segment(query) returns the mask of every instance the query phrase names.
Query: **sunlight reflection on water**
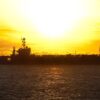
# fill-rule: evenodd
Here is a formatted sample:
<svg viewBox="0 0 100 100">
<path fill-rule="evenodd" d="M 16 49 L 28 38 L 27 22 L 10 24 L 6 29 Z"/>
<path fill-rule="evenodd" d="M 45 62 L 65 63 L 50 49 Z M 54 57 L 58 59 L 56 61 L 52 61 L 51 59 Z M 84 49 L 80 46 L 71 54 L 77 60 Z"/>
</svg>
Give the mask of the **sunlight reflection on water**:
<svg viewBox="0 0 100 100">
<path fill-rule="evenodd" d="M 100 67 L 98 66 L 83 66 L 75 65 L 77 66 L 59 65 L 44 65 L 22 66 L 5 66 L 0 65 L 0 100 L 99 100 L 100 98 Z"/>
</svg>

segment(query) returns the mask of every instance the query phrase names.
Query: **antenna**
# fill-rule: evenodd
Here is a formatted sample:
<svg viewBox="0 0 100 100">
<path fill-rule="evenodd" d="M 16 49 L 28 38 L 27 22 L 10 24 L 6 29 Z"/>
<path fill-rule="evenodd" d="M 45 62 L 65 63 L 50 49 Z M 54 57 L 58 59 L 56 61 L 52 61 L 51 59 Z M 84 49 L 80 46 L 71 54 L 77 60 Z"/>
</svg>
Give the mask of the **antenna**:
<svg viewBox="0 0 100 100">
<path fill-rule="evenodd" d="M 100 55 L 100 46 L 99 48 L 99 57 Z"/>
<path fill-rule="evenodd" d="M 13 55 L 15 55 L 16 49 L 15 51 L 15 47 L 13 47 L 13 53 L 12 51 Z"/>
<path fill-rule="evenodd" d="M 26 46 L 26 38 L 24 38 L 26 37 L 22 38 L 22 45 L 24 49 Z"/>
</svg>

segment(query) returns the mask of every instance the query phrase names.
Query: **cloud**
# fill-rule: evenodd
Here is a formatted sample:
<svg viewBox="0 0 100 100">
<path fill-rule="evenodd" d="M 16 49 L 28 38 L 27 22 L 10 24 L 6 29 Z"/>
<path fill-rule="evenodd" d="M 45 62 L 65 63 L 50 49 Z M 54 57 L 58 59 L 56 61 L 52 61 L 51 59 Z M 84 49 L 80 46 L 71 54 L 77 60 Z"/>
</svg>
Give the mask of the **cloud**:
<svg viewBox="0 0 100 100">
<path fill-rule="evenodd" d="M 7 33 L 11 33 L 16 32 L 18 31 L 14 29 L 14 28 L 7 24 L 3 22 L 0 22 L 1 23 L 0 26 L 0 34 Z"/>
</svg>

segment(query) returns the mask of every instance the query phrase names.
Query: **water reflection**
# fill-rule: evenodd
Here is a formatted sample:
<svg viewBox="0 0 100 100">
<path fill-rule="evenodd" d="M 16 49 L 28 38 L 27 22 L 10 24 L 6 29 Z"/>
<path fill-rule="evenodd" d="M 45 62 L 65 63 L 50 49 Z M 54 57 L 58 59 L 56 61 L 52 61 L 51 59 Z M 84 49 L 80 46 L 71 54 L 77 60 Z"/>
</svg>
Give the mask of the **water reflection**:
<svg viewBox="0 0 100 100">
<path fill-rule="evenodd" d="M 56 76 L 54 75 L 59 75 L 63 74 L 63 69 L 61 67 L 57 66 L 52 66 L 51 68 L 50 66 L 49 74 L 53 75 Z"/>
<path fill-rule="evenodd" d="M 68 65 L 62 66 L 64 65 L 58 66 L 43 65 L 31 66 L 5 66 L 7 65 L 3 66 L 1 64 L 0 69 L 0 100 L 99 100 L 100 98 L 100 66 L 77 66 L 79 65 L 73 66 L 66 66 Z"/>
<path fill-rule="evenodd" d="M 59 67 L 56 66 L 52 66 L 54 67 L 51 67 L 48 73 L 49 76 L 47 76 L 51 78 L 51 80 L 49 80 L 49 84 L 50 82 L 53 83 L 51 82 L 58 84 L 56 83 L 60 83 L 64 80 L 62 80 L 63 77 L 62 76 L 64 72 L 62 68 L 58 66 Z"/>
<path fill-rule="evenodd" d="M 39 76 L 43 78 L 42 79 L 41 81 L 42 81 L 41 85 L 43 83 L 44 84 L 45 82 L 46 86 L 53 84 L 55 84 L 56 82 L 56 84 L 63 81 L 62 78 L 62 76 L 64 72 L 62 68 L 61 67 L 53 66 L 48 69 L 46 69 L 46 71 L 40 74 L 43 74 Z"/>
<path fill-rule="evenodd" d="M 90 69 L 84 66 L 81 71 L 81 67 L 80 66 L 76 67 L 78 66 L 50 66 L 48 67 L 47 65 L 47 67 L 40 71 L 38 78 L 39 82 L 37 84 L 38 93 L 43 100 L 76 100 L 74 99 L 79 100 L 83 99 L 84 100 L 88 98 L 91 98 L 94 92 L 92 91 L 91 93 L 91 85 L 93 85 L 94 87 L 95 82 L 96 81 L 92 79 L 94 78 L 91 78 L 95 72 L 92 68 L 91 66 L 91 69 Z M 95 96 L 99 96 L 97 93 Z M 85 97 L 87 96 L 87 93 L 89 97 Z"/>
<path fill-rule="evenodd" d="M 58 100 L 62 98 L 60 95 L 61 95 L 59 90 L 61 89 L 61 85 L 66 82 L 64 82 L 65 80 L 63 78 L 64 71 L 63 68 L 62 68 L 59 66 L 51 66 L 51 67 L 44 69 L 46 70 L 39 75 L 39 81 L 41 78 L 41 82 L 40 80 L 38 84 L 38 88 L 40 88 L 39 92 L 40 91 L 42 91 L 43 94 L 45 94 L 44 97 L 45 100 L 48 99 L 57 99 Z"/>
</svg>

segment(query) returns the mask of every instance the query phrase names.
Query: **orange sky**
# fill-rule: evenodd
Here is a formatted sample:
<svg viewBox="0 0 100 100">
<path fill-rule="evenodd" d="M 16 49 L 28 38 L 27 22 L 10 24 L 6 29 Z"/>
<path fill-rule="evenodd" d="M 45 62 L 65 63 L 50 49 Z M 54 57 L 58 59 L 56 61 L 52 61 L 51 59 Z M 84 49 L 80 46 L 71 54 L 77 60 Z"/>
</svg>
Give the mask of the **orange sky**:
<svg viewBox="0 0 100 100">
<path fill-rule="evenodd" d="M 83 54 L 90 53 L 88 54 L 94 53 L 98 54 L 99 53 L 100 41 L 100 0 L 0 0 L 0 55 L 11 54 L 12 47 L 14 46 L 18 49 L 21 45 L 21 38 L 25 36 L 27 40 L 27 44 L 32 48 L 32 52 L 38 54 L 59 54 L 76 53 L 85 53 Z"/>
</svg>

